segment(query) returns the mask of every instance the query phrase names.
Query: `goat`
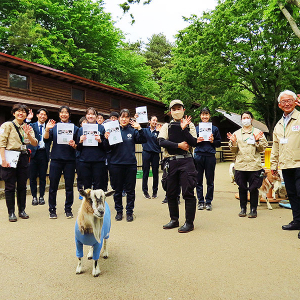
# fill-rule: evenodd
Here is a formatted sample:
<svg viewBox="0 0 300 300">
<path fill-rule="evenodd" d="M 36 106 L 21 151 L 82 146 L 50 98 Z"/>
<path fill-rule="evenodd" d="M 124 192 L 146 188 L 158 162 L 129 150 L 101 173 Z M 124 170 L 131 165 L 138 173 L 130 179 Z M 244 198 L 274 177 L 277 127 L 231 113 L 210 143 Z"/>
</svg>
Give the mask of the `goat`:
<svg viewBox="0 0 300 300">
<path fill-rule="evenodd" d="M 100 272 L 98 261 L 100 256 L 100 252 L 103 244 L 103 257 L 108 258 L 107 244 L 107 240 L 109 237 L 111 222 L 111 217 L 110 210 L 105 198 L 114 194 L 115 191 L 104 192 L 103 190 L 93 190 L 89 189 L 83 190 L 79 190 L 80 195 L 84 198 L 79 210 L 75 226 L 76 255 L 79 260 L 76 270 L 76 274 L 82 273 L 83 245 L 89 245 L 91 248 L 88 254 L 88 259 L 93 259 L 93 266 L 92 275 L 95 277 L 99 276 Z"/>
</svg>

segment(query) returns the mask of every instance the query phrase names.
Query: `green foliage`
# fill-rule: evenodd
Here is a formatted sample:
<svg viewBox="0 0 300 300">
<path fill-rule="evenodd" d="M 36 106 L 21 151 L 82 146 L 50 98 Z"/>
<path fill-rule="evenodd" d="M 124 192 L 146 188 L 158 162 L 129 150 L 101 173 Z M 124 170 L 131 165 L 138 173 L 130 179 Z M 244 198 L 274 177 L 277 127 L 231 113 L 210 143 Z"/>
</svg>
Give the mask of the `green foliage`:
<svg viewBox="0 0 300 300">
<path fill-rule="evenodd" d="M 105 13 L 103 9 L 103 0 L 80 0 L 4 0 L 0 4 L 0 49 L 4 52 L 67 72 L 110 85 L 114 85 L 150 97 L 157 91 L 158 87 L 152 79 L 151 70 L 145 65 L 145 61 L 136 53 L 129 49 L 124 48 L 122 32 L 114 27 L 110 14 Z"/>
<path fill-rule="evenodd" d="M 163 85 L 164 101 L 168 102 L 173 99 L 180 98 L 186 102 L 190 113 L 198 113 L 192 108 L 195 101 L 202 106 L 218 107 L 236 113 L 249 108 L 263 117 L 267 126 L 272 130 L 278 118 L 277 97 L 280 91 L 287 89 L 296 91 L 300 88 L 298 77 L 300 71 L 299 58 L 299 41 L 292 33 L 290 28 L 286 25 L 284 29 L 276 27 L 271 21 L 262 19 L 269 4 L 269 0 L 226 0 L 219 3 L 215 10 L 200 17 L 193 16 L 189 19 L 190 25 L 177 35 L 177 47 L 174 51 L 172 60 L 173 68 L 163 70 Z M 249 102 L 249 96 L 244 95 L 246 90 L 254 96 Z"/>
</svg>

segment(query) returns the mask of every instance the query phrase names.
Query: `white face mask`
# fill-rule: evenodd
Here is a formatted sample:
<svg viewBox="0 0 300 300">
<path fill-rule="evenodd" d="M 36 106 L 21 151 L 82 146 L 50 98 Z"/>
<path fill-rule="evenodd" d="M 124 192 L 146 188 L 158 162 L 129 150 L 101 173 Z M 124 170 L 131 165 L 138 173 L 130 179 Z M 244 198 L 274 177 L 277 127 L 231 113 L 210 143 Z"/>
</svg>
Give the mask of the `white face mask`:
<svg viewBox="0 0 300 300">
<path fill-rule="evenodd" d="M 172 118 L 175 120 L 180 120 L 182 119 L 184 115 L 184 111 L 182 110 L 177 110 L 175 111 L 171 111 Z"/>
<path fill-rule="evenodd" d="M 244 127 L 245 125 L 246 127 L 251 125 L 251 119 L 243 119 L 241 120 Z"/>
</svg>

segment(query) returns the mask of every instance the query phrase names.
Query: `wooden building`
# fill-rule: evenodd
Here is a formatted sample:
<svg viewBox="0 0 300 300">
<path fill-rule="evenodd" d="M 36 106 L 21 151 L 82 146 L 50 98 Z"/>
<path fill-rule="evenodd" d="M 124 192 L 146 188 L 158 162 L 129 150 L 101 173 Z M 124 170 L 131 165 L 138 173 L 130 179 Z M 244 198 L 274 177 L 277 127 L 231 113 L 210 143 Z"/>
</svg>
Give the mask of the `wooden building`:
<svg viewBox="0 0 300 300">
<path fill-rule="evenodd" d="M 45 66 L 24 60 L 4 53 L 0 53 L 0 124 L 12 118 L 10 113 L 12 106 L 16 103 L 20 103 L 25 104 L 35 112 L 39 108 L 44 107 L 48 109 L 50 113 L 50 118 L 58 121 L 58 108 L 62 105 L 66 105 L 70 107 L 72 115 L 71 120 L 76 124 L 85 113 L 86 108 L 91 106 L 108 117 L 111 111 L 119 111 L 124 108 L 128 108 L 133 116 L 136 107 L 143 106 L 147 106 L 148 116 L 153 115 L 157 116 L 159 122 L 165 122 L 165 105 L 161 102 L 139 95 L 71 74 L 67 73 Z"/>
</svg>

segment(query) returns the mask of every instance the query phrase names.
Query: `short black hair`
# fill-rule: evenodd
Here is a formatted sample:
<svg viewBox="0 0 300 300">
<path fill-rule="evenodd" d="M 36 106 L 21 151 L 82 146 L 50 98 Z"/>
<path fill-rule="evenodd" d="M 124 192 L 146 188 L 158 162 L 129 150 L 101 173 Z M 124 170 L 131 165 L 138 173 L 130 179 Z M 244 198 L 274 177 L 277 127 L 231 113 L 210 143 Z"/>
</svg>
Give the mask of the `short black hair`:
<svg viewBox="0 0 300 300">
<path fill-rule="evenodd" d="M 208 107 L 205 107 L 201 109 L 200 114 L 205 113 L 211 114 L 211 113 Z"/>
<path fill-rule="evenodd" d="M 38 109 L 36 114 L 38 114 L 42 111 L 44 111 L 46 114 L 48 118 L 49 114 L 49 113 L 47 109 L 45 108 L 42 108 Z"/>
<path fill-rule="evenodd" d="M 17 111 L 19 110 L 27 112 L 26 113 L 27 116 L 29 112 L 29 111 L 28 107 L 24 104 L 22 104 L 18 103 L 18 104 L 13 105 L 13 107 L 11 111 L 11 114 L 13 114 Z"/>
<path fill-rule="evenodd" d="M 80 118 L 79 121 L 79 126 L 81 126 L 83 121 L 87 120 L 86 119 L 86 117 L 84 116 Z"/>
<path fill-rule="evenodd" d="M 130 116 L 130 111 L 127 109 L 122 109 L 120 112 L 120 116 L 122 116 L 123 112 L 125 115 L 126 113 L 129 118 Z"/>
<path fill-rule="evenodd" d="M 61 109 L 66 109 L 68 111 L 69 115 L 70 116 L 71 116 L 71 112 L 69 107 L 65 105 L 64 105 L 60 107 L 58 111 L 59 113 L 63 110 Z"/>
<path fill-rule="evenodd" d="M 109 118 L 113 116 L 119 118 L 119 116 L 120 116 L 118 112 L 112 111 L 109 116 Z"/>
<path fill-rule="evenodd" d="M 241 118 L 242 120 L 242 116 L 245 114 L 251 115 L 249 116 L 253 119 L 254 119 L 253 114 L 249 111 L 245 111 L 241 113 Z"/>
<path fill-rule="evenodd" d="M 157 117 L 156 115 L 151 115 L 149 119 L 151 121 L 152 118 L 154 117 L 158 118 Z"/>
<path fill-rule="evenodd" d="M 89 111 L 93 111 L 94 115 L 97 116 L 98 116 L 98 113 L 95 108 L 91 107 L 89 107 L 88 109 L 87 107 L 86 114 L 90 113 L 89 112 Z"/>
<path fill-rule="evenodd" d="M 104 118 L 105 117 L 103 113 L 97 112 L 97 116 L 102 116 Z"/>
</svg>

